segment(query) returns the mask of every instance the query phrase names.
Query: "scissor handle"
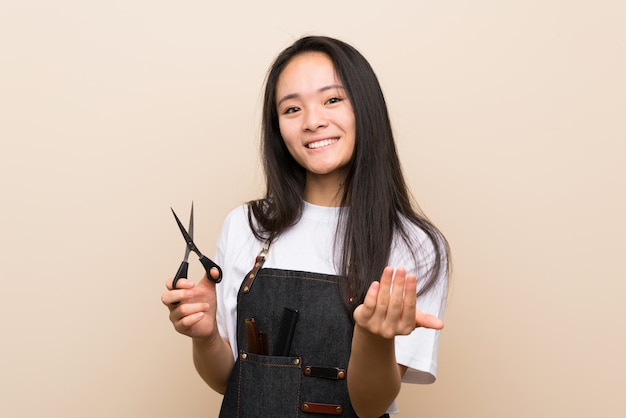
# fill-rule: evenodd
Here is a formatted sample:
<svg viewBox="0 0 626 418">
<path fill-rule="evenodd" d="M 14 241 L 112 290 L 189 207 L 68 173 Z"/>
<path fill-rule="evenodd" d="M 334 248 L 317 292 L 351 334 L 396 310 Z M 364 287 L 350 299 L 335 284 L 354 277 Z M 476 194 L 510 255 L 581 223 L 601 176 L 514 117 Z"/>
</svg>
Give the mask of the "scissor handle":
<svg viewBox="0 0 626 418">
<path fill-rule="evenodd" d="M 222 281 L 222 268 L 206 256 L 202 255 L 199 259 L 202 264 L 203 265 L 209 279 L 216 284 Z M 217 268 L 219 274 L 217 278 L 213 278 L 210 272 L 211 268 Z"/>
<path fill-rule="evenodd" d="M 188 274 L 188 268 L 189 264 L 187 261 L 183 261 L 179 267 L 177 272 L 175 276 L 174 277 L 172 284 L 172 289 L 176 289 L 176 285 L 179 279 L 183 278 L 187 278 Z"/>
</svg>

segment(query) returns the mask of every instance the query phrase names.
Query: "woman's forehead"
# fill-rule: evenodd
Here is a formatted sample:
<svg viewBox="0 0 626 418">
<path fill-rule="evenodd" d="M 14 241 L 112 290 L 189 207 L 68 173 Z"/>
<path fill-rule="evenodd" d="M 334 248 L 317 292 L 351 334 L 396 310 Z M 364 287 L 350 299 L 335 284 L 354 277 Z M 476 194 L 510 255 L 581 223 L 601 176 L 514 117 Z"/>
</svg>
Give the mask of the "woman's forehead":
<svg viewBox="0 0 626 418">
<path fill-rule="evenodd" d="M 276 88 L 276 96 L 278 100 L 287 95 L 296 95 L 311 94 L 332 88 L 342 88 L 342 83 L 338 76 L 332 61 L 326 54 L 318 52 L 306 52 L 298 55 L 291 59 L 278 77 Z"/>
</svg>

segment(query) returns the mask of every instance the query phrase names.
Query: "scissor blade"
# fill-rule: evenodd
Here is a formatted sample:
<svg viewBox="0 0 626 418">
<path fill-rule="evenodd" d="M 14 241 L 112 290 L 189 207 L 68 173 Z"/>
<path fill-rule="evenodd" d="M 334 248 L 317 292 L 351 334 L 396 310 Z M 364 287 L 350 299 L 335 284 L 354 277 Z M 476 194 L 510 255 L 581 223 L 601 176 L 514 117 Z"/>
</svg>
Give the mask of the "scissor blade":
<svg viewBox="0 0 626 418">
<path fill-rule="evenodd" d="M 171 209 L 173 214 L 181 232 L 186 242 L 188 251 L 186 251 L 186 258 L 189 254 L 188 250 L 189 251 L 193 251 L 197 254 L 202 255 L 201 254 L 194 243 L 192 238 L 187 231 L 172 208 Z"/>
<path fill-rule="evenodd" d="M 192 202 L 190 216 L 188 231 L 189 237 L 190 235 L 191 240 L 193 240 L 194 234 L 194 209 L 193 200 Z"/>
</svg>

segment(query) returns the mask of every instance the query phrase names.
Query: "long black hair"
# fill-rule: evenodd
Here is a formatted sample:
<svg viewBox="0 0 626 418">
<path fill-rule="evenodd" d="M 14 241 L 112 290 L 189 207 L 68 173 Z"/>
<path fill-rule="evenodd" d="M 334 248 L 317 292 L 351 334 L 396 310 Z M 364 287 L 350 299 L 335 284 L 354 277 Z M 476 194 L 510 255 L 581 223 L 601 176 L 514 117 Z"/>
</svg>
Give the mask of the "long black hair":
<svg viewBox="0 0 626 418">
<path fill-rule="evenodd" d="M 438 279 L 449 266 L 447 242 L 441 233 L 421 212 L 412 199 L 405 182 L 396 149 L 386 104 L 377 78 L 369 63 L 356 49 L 344 42 L 324 36 L 308 36 L 298 40 L 279 54 L 270 68 L 266 79 L 262 119 L 262 155 L 266 181 L 265 198 L 248 202 L 250 226 L 258 239 L 271 240 L 299 221 L 302 213 L 306 172 L 290 154 L 280 133 L 275 92 L 278 79 L 288 63 L 299 54 L 310 52 L 321 52 L 329 57 L 352 105 L 356 126 L 355 148 L 341 193 L 341 205 L 346 207 L 338 226 L 338 242 L 341 246 L 339 269 L 345 279 L 342 288 L 347 306 L 353 308 L 362 301 L 371 282 L 379 279 L 388 262 L 394 237 L 400 236 L 413 252 L 416 262 L 420 262 L 420 245 L 432 244 L 435 260 L 429 260 L 429 269 L 420 279 L 418 295 L 425 293 L 438 283 Z M 423 229 L 430 243 L 418 243 L 407 229 L 406 220 Z"/>
</svg>

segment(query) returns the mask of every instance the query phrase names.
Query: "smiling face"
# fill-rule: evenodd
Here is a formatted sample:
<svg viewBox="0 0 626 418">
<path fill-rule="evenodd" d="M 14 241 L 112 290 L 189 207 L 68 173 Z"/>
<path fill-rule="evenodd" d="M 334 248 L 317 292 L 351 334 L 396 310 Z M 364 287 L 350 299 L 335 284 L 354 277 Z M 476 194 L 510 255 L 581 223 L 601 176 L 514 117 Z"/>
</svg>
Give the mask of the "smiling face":
<svg viewBox="0 0 626 418">
<path fill-rule="evenodd" d="M 275 94 L 280 132 L 287 148 L 294 159 L 306 170 L 307 176 L 306 188 L 316 182 L 335 183 L 337 188 L 342 183 L 355 147 L 356 128 L 354 112 L 345 90 L 335 71 L 332 61 L 327 55 L 317 52 L 308 52 L 296 56 L 288 63 L 278 78 Z"/>
</svg>

